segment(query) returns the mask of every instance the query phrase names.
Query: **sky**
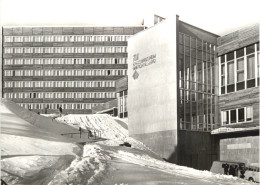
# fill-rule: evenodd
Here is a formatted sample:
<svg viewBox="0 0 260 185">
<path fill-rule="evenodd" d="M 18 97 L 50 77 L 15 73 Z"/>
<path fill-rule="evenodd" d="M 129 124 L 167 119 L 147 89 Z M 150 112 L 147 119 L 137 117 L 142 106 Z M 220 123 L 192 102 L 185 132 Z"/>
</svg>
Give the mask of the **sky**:
<svg viewBox="0 0 260 185">
<path fill-rule="evenodd" d="M 167 18 L 175 18 L 176 14 L 179 15 L 179 19 L 183 21 L 211 32 L 222 36 L 238 29 L 255 23 L 260 22 L 260 0 L 1 0 L 1 22 L 3 26 L 88 26 L 92 25 L 97 26 L 126 26 L 141 25 L 143 18 L 154 13 Z"/>
</svg>

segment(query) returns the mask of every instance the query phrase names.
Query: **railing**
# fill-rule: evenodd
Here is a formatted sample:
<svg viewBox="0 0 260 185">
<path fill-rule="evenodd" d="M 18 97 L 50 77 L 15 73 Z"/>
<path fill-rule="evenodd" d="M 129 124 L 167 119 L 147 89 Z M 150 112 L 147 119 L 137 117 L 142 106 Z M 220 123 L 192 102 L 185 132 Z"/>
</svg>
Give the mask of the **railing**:
<svg viewBox="0 0 260 185">
<path fill-rule="evenodd" d="M 94 139 L 101 138 L 101 131 L 97 130 L 92 130 L 92 131 L 89 129 L 85 131 L 80 128 L 79 131 L 79 133 L 67 133 L 61 134 L 62 136 L 65 135 L 70 135 L 70 136 L 72 139 L 74 135 L 78 135 L 79 134 L 80 139 L 81 137 L 85 132 L 87 134 L 88 138 L 94 138 L 92 137 L 96 138 Z"/>
</svg>

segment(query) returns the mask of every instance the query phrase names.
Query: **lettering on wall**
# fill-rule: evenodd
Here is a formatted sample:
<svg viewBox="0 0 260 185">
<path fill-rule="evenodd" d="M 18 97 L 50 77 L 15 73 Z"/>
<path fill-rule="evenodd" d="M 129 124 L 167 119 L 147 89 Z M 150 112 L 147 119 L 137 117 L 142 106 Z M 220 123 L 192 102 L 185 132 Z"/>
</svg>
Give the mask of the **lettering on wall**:
<svg viewBox="0 0 260 185">
<path fill-rule="evenodd" d="M 133 70 L 136 70 L 150 65 L 155 63 L 156 61 L 156 54 L 152 54 L 152 55 L 146 57 L 139 60 L 139 54 L 135 54 L 134 56 L 133 54 Z"/>
<path fill-rule="evenodd" d="M 138 74 L 137 69 L 139 69 L 150 65 L 155 63 L 156 61 L 156 54 L 153 54 L 139 60 L 139 53 L 135 54 L 133 56 L 133 68 L 134 72 L 133 75 L 133 79 L 136 80 L 139 76 L 139 72 Z"/>
</svg>

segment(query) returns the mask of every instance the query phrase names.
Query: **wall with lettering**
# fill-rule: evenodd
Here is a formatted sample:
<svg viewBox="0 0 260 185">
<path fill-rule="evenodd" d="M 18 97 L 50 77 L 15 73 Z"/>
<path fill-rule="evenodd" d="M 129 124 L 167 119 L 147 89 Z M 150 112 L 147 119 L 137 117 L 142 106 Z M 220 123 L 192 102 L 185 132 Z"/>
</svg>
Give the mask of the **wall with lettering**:
<svg viewBox="0 0 260 185">
<path fill-rule="evenodd" d="M 129 39 L 128 46 L 128 107 L 129 129 L 130 135 L 142 141 L 154 150 L 160 152 L 162 157 L 167 158 L 174 152 L 177 145 L 177 94 L 176 49 L 176 20 L 170 20 L 170 19 L 160 23 L 137 34 Z"/>
</svg>

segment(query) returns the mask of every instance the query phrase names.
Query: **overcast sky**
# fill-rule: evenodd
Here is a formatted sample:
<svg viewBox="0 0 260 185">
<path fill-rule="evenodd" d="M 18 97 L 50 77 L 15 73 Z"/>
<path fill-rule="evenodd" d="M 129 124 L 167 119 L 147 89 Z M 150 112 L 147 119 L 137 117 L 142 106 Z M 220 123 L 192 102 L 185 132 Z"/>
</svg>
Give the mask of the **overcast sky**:
<svg viewBox="0 0 260 185">
<path fill-rule="evenodd" d="M 180 20 L 214 33 L 219 35 L 223 35 L 245 26 L 259 22 L 260 18 L 260 0 L 175 0 L 1 0 L 1 15 L 2 25 L 7 26 L 86 26 L 90 25 L 103 26 L 125 26 L 140 25 L 143 19 L 146 15 L 154 13 L 166 17 L 175 17 L 178 13 Z"/>
</svg>

